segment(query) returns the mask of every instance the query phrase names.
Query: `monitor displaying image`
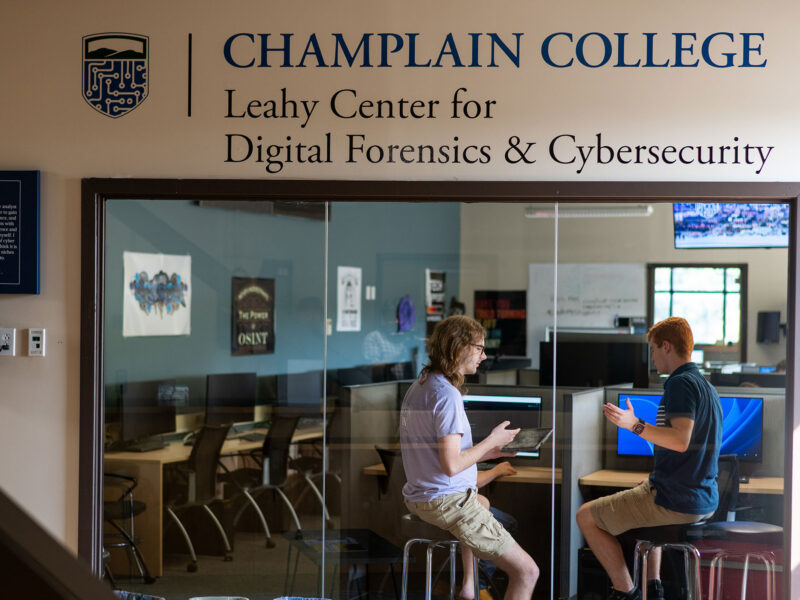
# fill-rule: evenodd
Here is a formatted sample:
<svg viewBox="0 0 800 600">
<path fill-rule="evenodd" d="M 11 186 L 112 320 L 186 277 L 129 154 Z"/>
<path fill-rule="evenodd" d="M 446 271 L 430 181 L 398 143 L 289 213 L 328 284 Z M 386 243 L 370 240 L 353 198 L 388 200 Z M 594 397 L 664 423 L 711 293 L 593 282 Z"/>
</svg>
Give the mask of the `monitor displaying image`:
<svg viewBox="0 0 800 600">
<path fill-rule="evenodd" d="M 748 248 L 788 247 L 789 205 L 772 203 L 673 203 L 674 243 L 676 249 L 720 248 Z"/>
<path fill-rule="evenodd" d="M 722 441 L 720 454 L 736 454 L 741 461 L 762 462 L 763 397 L 742 397 L 720 396 L 723 415 Z M 627 408 L 627 400 L 630 400 L 636 415 L 652 425 L 656 423 L 657 410 L 661 399 L 661 395 L 653 395 L 620 393 L 618 405 L 623 408 Z M 628 430 L 619 428 L 617 438 L 617 455 L 622 456 L 653 456 L 653 444 Z"/>
</svg>

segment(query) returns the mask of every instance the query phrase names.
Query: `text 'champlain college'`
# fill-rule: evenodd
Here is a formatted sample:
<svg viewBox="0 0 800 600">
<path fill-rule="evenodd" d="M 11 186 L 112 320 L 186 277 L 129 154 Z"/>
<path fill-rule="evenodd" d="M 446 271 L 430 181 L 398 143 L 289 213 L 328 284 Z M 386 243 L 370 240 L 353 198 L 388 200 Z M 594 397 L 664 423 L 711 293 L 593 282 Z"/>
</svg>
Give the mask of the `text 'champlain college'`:
<svg viewBox="0 0 800 600">
<path fill-rule="evenodd" d="M 227 64 L 237 68 L 446 68 L 521 67 L 529 47 L 538 53 L 537 59 L 552 68 L 698 68 L 764 68 L 767 63 L 764 33 L 719 31 L 711 32 L 636 33 L 624 32 L 605 33 L 596 32 L 554 32 L 531 44 L 526 44 L 525 33 L 446 33 L 435 35 L 416 33 L 366 33 L 347 35 L 340 33 L 310 34 L 241 32 L 230 35 L 224 43 L 223 54 Z"/>
</svg>

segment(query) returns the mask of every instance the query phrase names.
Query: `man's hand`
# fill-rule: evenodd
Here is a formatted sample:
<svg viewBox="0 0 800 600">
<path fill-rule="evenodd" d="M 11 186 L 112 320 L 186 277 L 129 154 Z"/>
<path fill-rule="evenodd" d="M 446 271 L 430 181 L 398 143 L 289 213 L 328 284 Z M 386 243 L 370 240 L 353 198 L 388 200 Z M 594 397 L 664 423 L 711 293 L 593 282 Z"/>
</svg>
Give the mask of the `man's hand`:
<svg viewBox="0 0 800 600">
<path fill-rule="evenodd" d="M 516 475 L 517 471 L 507 460 L 498 464 L 491 469 L 496 478 L 507 476 Z"/>
<path fill-rule="evenodd" d="M 622 409 L 611 403 L 607 403 L 603 405 L 603 411 L 606 418 L 616 426 L 629 430 L 639 421 L 635 414 L 630 399 L 626 399 L 627 409 Z"/>
<path fill-rule="evenodd" d="M 507 429 L 511 422 L 507 420 L 496 426 L 488 436 L 491 440 L 491 445 L 499 449 L 510 443 L 516 436 L 519 432 L 521 428 L 513 429 Z"/>
</svg>

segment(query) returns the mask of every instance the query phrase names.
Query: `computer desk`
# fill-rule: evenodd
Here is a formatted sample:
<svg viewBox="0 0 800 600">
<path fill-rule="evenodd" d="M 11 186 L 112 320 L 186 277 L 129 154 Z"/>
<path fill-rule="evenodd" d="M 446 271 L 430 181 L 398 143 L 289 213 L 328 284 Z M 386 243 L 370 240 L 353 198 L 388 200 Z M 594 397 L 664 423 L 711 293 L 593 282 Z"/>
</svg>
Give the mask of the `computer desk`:
<svg viewBox="0 0 800 600">
<path fill-rule="evenodd" d="M 578 479 L 581 486 L 588 486 L 618 488 L 632 488 L 648 478 L 649 472 L 613 470 L 599 470 Z M 782 477 L 751 477 L 748 483 L 739 483 L 739 493 L 779 495 L 783 494 L 784 481 Z"/>
<path fill-rule="evenodd" d="M 556 468 L 554 473 L 553 469 L 548 467 L 515 466 L 517 473 L 514 475 L 507 475 L 494 480 L 494 482 L 505 483 L 535 483 L 548 484 L 553 481 L 553 474 L 555 477 L 555 484 L 560 486 L 562 473 L 561 468 Z M 382 462 L 364 467 L 362 471 L 364 475 L 373 476 L 386 476 L 386 471 Z"/>
<path fill-rule="evenodd" d="M 189 457 L 192 447 L 177 441 L 162 449 L 146 452 L 107 452 L 104 457 L 104 471 L 135 477 L 139 483 L 134 491 L 134 499 L 146 503 L 147 509 L 135 518 L 135 533 L 139 540 L 138 546 L 153 576 L 161 576 L 163 572 L 163 493 L 164 489 L 163 470 L 164 465 L 186 461 Z M 225 441 L 222 450 L 222 455 L 234 455 L 259 449 L 264 445 L 262 441 L 253 442 L 234 438 Z M 293 437 L 294 443 L 320 439 L 323 433 L 322 426 L 305 429 L 297 429 Z M 115 555 L 120 556 L 124 553 L 116 552 Z M 114 561 L 117 566 L 124 563 Z"/>
</svg>

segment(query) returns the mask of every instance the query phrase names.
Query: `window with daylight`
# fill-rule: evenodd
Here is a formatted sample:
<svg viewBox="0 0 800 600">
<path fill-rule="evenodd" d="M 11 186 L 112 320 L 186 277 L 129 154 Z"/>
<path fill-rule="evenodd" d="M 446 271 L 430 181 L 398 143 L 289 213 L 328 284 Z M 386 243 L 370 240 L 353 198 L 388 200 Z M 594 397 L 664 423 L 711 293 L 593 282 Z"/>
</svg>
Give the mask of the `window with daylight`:
<svg viewBox="0 0 800 600">
<path fill-rule="evenodd" d="M 687 265 L 651 264 L 648 268 L 652 293 L 651 324 L 671 316 L 681 316 L 687 319 L 692 327 L 696 346 L 714 347 L 735 350 L 742 354 L 741 332 L 746 330 L 746 286 L 747 264 L 728 265 L 722 264 Z"/>
</svg>

